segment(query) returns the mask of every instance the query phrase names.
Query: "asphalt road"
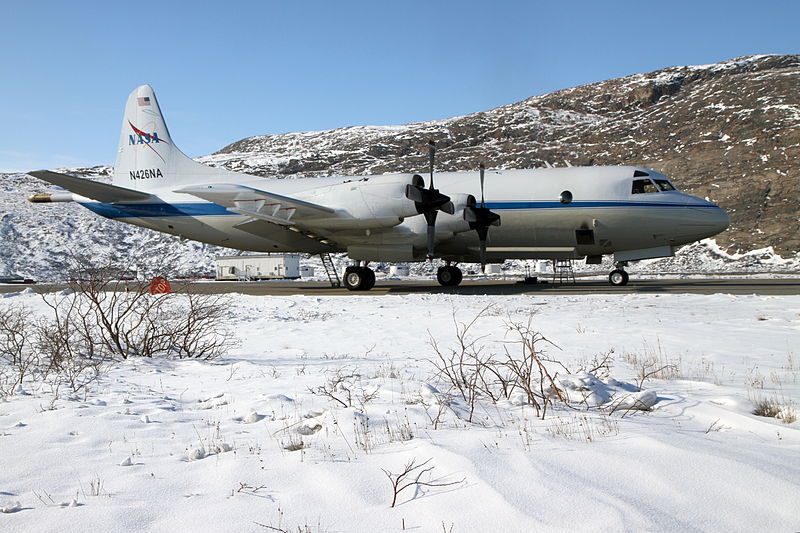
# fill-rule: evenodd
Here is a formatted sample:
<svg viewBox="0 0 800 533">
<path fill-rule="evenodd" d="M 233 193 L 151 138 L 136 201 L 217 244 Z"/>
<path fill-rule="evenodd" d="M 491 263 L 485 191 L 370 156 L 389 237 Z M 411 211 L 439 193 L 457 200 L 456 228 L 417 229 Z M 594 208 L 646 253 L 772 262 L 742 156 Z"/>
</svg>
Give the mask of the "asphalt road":
<svg viewBox="0 0 800 533">
<path fill-rule="evenodd" d="M 628 285 L 621 287 L 611 286 L 606 280 L 580 280 L 573 284 L 543 283 L 527 284 L 511 280 L 465 280 L 459 287 L 451 288 L 441 287 L 435 280 L 379 280 L 371 291 L 353 292 L 343 288 L 332 288 L 328 282 L 280 281 L 236 282 L 217 282 L 209 281 L 185 283 L 176 281 L 172 283 L 173 290 L 182 292 L 187 290 L 200 293 L 239 293 L 251 295 L 300 295 L 339 296 L 425 293 L 434 294 L 491 295 L 537 294 L 541 295 L 556 294 L 584 295 L 589 294 L 717 294 L 800 295 L 800 278 L 780 279 L 754 279 L 710 278 L 705 279 L 669 279 L 631 280 Z M 0 285 L 0 293 L 17 292 L 29 287 L 38 292 L 52 292 L 62 290 L 67 286 L 62 284 L 37 284 L 33 285 Z"/>
</svg>

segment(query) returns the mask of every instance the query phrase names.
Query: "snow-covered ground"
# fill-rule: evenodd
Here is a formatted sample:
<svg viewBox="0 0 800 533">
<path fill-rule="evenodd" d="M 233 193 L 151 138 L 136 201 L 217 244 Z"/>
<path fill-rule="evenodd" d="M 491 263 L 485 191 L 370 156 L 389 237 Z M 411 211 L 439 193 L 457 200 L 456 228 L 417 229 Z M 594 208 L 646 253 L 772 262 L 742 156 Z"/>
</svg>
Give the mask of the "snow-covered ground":
<svg viewBox="0 0 800 533">
<path fill-rule="evenodd" d="M 796 414 L 800 387 L 800 296 L 717 296 L 686 295 L 501 296 L 485 297 L 438 295 L 317 297 L 234 297 L 230 312 L 241 345 L 219 361 L 132 360 L 113 366 L 91 389 L 76 396 L 27 384 L 0 405 L 0 530 L 6 531 L 447 531 L 800 531 L 800 423 L 752 415 L 756 400 L 773 400 Z M 469 322 L 488 306 L 468 334 L 488 353 L 520 350 L 506 324 L 527 323 L 559 347 L 549 346 L 546 354 L 574 372 L 610 351 L 614 361 L 606 373 L 558 375 L 563 391 L 573 399 L 571 406 L 555 405 L 541 421 L 519 393 L 497 402 L 479 400 L 470 423 L 464 401 L 435 376 L 430 334 L 443 352 L 456 345 L 456 322 Z M 427 461 L 421 483 L 400 492 L 394 509 L 389 475 Z M 36 314 L 45 312 L 40 298 L 29 292 L 0 298 L 0 306 L 27 304 Z M 672 366 L 636 390 L 638 369 L 649 361 Z M 352 391 L 351 402 L 338 390 L 342 404 L 319 392 L 338 378 Z M 652 407 L 650 411 L 628 410 L 633 397 Z"/>
</svg>

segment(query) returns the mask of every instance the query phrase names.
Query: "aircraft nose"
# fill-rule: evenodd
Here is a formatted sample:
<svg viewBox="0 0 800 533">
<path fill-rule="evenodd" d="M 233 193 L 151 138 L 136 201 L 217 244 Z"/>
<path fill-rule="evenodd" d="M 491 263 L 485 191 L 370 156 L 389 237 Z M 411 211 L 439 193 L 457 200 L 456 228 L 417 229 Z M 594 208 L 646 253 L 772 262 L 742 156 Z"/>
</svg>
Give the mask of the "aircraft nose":
<svg viewBox="0 0 800 533">
<path fill-rule="evenodd" d="M 710 223 L 714 229 L 714 234 L 720 233 L 726 230 L 730 224 L 730 217 L 726 211 L 718 206 L 715 206 L 715 208 L 709 209 L 709 213 Z"/>
<path fill-rule="evenodd" d="M 730 218 L 727 212 L 718 206 L 707 201 L 705 207 L 698 209 L 692 209 L 693 214 L 687 218 L 687 222 L 691 220 L 690 224 L 694 225 L 703 238 L 711 237 L 724 231 L 730 226 Z"/>
</svg>

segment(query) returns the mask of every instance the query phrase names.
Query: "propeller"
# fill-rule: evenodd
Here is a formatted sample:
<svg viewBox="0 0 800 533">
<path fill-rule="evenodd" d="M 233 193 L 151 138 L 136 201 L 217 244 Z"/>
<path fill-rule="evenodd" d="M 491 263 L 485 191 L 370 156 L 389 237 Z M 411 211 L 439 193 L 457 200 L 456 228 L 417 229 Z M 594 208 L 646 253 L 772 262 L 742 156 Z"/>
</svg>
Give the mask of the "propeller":
<svg viewBox="0 0 800 533">
<path fill-rule="evenodd" d="M 406 185 L 406 197 L 414 202 L 418 213 L 423 214 L 427 223 L 427 255 L 429 259 L 433 259 L 435 231 L 435 223 L 439 210 L 454 215 L 455 209 L 450 197 L 439 192 L 439 190 L 434 188 L 434 164 L 436 149 L 435 144 L 431 139 L 428 144 L 429 150 L 429 164 L 430 180 L 428 189 L 424 188 L 424 181 L 417 175 L 414 183 Z"/>
<path fill-rule="evenodd" d="M 486 258 L 486 242 L 488 235 L 488 230 L 490 226 L 500 226 L 501 220 L 499 215 L 493 212 L 485 206 L 484 190 L 485 168 L 481 162 L 480 167 L 480 177 L 481 197 L 480 206 L 473 205 L 468 205 L 464 211 L 464 218 L 469 224 L 470 228 L 475 230 L 478 233 L 480 245 L 480 259 L 482 272 L 485 272 Z"/>
</svg>

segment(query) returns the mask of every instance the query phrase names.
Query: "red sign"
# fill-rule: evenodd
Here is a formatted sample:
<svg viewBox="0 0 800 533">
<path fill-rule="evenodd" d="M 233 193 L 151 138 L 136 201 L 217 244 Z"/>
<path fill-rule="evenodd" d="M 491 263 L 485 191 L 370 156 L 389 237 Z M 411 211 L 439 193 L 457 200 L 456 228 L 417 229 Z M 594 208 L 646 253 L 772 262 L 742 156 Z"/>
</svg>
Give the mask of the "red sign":
<svg viewBox="0 0 800 533">
<path fill-rule="evenodd" d="M 154 278 L 151 282 L 150 289 L 150 293 L 154 295 L 157 294 L 163 294 L 170 293 L 171 290 L 170 285 L 167 279 L 159 276 Z"/>
</svg>

